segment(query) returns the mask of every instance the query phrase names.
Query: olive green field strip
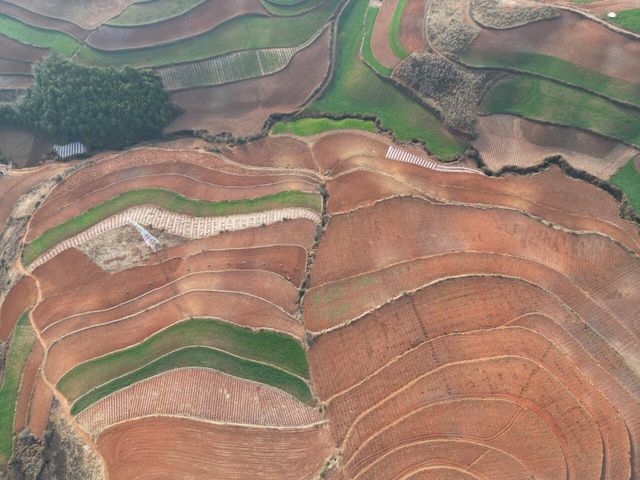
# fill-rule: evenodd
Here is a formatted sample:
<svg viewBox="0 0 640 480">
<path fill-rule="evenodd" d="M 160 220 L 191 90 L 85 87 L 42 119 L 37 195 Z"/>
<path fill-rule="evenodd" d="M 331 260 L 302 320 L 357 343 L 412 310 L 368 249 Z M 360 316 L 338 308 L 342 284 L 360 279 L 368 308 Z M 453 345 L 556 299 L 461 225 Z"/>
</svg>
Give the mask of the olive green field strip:
<svg viewBox="0 0 640 480">
<path fill-rule="evenodd" d="M 84 213 L 48 230 L 28 244 L 25 248 L 23 258 L 25 264 L 31 264 L 50 249 L 54 248 L 55 252 L 49 258 L 39 261 L 39 265 L 66 249 L 80 244 L 102 233 L 124 225 L 133 220 L 144 225 L 151 225 L 188 238 L 200 238 L 217 234 L 226 230 L 236 230 L 273 223 L 284 219 L 305 218 L 318 221 L 322 206 L 320 194 L 295 191 L 287 191 L 254 199 L 231 201 L 214 202 L 189 199 L 173 192 L 157 189 L 145 189 L 126 192 L 88 210 Z"/>
<path fill-rule="evenodd" d="M 100 385 L 140 368 L 158 358 L 177 350 L 191 346 L 212 347 L 251 361 L 261 362 L 278 368 L 288 373 L 307 379 L 309 375 L 309 369 L 304 349 L 298 340 L 281 333 L 268 330 L 253 330 L 220 320 L 199 318 L 183 321 L 156 333 L 137 345 L 82 363 L 68 372 L 59 380 L 57 387 L 70 401 L 74 401 Z"/>
<path fill-rule="evenodd" d="M 8 462 L 11 457 L 13 449 L 13 425 L 15 414 L 15 409 L 18 398 L 23 371 L 27 363 L 35 338 L 35 334 L 29 321 L 29 314 L 27 310 L 19 319 L 11 337 L 7 354 L 4 375 L 0 389 L 0 465 Z"/>
<path fill-rule="evenodd" d="M 508 113 L 546 122 L 586 129 L 636 146 L 640 146 L 640 110 L 612 102 L 590 93 L 549 80 L 527 75 L 520 76 L 498 82 L 485 96 L 480 107 L 481 113 Z"/>
<path fill-rule="evenodd" d="M 598 72 L 590 70 L 559 58 L 546 55 L 521 52 L 508 54 L 503 52 L 499 53 L 476 50 L 469 50 L 462 59 L 464 63 L 472 67 L 500 69 L 537 75 L 582 89 L 599 94 L 612 100 L 640 106 L 640 83 L 634 83 L 614 78 Z"/>
<path fill-rule="evenodd" d="M 76 400 L 71 407 L 71 414 L 76 415 L 101 399 L 115 392 L 140 381 L 168 371 L 180 368 L 195 367 L 209 368 L 233 376 L 257 382 L 277 388 L 291 395 L 306 404 L 311 405 L 314 401 L 309 386 L 305 380 L 301 378 L 276 367 L 243 358 L 212 347 L 200 346 L 189 346 L 169 353 L 156 359 L 144 366 L 127 374 L 116 378 L 91 390 Z"/>
<path fill-rule="evenodd" d="M 287 48 L 271 48 L 239 51 L 206 60 L 169 66 L 156 69 L 166 90 L 173 91 L 210 86 L 214 86 L 270 75 L 286 68 L 295 54 L 312 44 L 324 30 L 324 28 L 300 46 Z"/>
<path fill-rule="evenodd" d="M 152 1 L 137 2 L 132 4 L 121 13 L 104 24 L 108 25 L 124 27 L 129 26 L 138 26 L 156 23 L 182 15 L 208 0 L 150 0 Z"/>
<path fill-rule="evenodd" d="M 0 14 L 0 34 L 27 45 L 48 48 L 64 57 L 70 57 L 80 49 L 81 45 L 76 39 L 65 33 L 58 31 L 41 28 L 29 25 L 4 14 Z"/>
</svg>

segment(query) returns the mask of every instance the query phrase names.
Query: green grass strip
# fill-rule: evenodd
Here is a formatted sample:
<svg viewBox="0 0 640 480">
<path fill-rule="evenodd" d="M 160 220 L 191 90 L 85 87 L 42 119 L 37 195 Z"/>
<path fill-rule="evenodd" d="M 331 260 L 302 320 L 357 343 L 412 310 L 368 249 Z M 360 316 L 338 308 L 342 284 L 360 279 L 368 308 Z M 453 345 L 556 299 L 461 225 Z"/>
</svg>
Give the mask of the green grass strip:
<svg viewBox="0 0 640 480">
<path fill-rule="evenodd" d="M 303 15 L 291 17 L 277 17 L 257 15 L 244 15 L 236 17 L 205 33 L 172 44 L 141 49 L 111 52 L 96 50 L 85 44 L 80 50 L 76 60 L 83 64 L 99 66 L 116 66 L 128 65 L 140 67 L 146 66 L 150 67 L 205 59 L 239 50 L 284 47 L 302 44 L 312 37 L 327 21 L 341 0 L 327 0 L 325 3 Z"/>
<path fill-rule="evenodd" d="M 274 125 L 271 131 L 274 134 L 289 134 L 299 136 L 308 136 L 334 130 L 345 129 L 356 129 L 371 132 L 376 132 L 375 124 L 371 121 L 367 121 L 358 119 L 348 119 L 336 120 L 328 118 L 304 118 L 289 122 L 279 122 Z"/>
<path fill-rule="evenodd" d="M 604 74 L 581 67 L 575 64 L 555 57 L 539 54 L 519 52 L 509 54 L 474 50 L 472 49 L 465 54 L 463 62 L 471 66 L 502 68 L 509 68 L 523 72 L 537 74 L 548 78 L 558 80 L 582 88 L 596 92 L 607 97 L 628 102 L 640 106 L 640 84 L 628 82 L 608 76 Z"/>
<path fill-rule="evenodd" d="M 610 22 L 623 28 L 635 32 L 640 33 L 640 9 L 632 9 L 618 12 L 616 18 L 605 18 Z"/>
<path fill-rule="evenodd" d="M 4 14 L 0 14 L 0 33 L 6 36 L 25 44 L 40 47 L 50 48 L 64 57 L 69 57 L 75 53 L 80 47 L 80 43 L 70 36 L 62 32 L 35 27 L 21 22 Z"/>
<path fill-rule="evenodd" d="M 360 60 L 359 53 L 363 32 L 363 20 L 369 2 L 352 0 L 340 18 L 337 46 L 336 68 L 331 82 L 321 97 L 310 105 L 308 111 L 341 114 L 370 114 L 379 117 L 383 127 L 392 130 L 399 140 L 420 140 L 425 142 L 433 153 L 442 158 L 450 158 L 464 151 L 465 145 L 448 132 L 435 115 L 414 100 L 397 90 L 393 84 L 380 78 Z"/>
<path fill-rule="evenodd" d="M 130 207 L 151 204 L 172 212 L 198 217 L 221 216 L 252 213 L 275 209 L 293 207 L 301 207 L 311 209 L 321 213 L 322 201 L 319 194 L 296 191 L 286 191 L 253 199 L 214 202 L 190 199 L 170 191 L 159 189 L 140 189 L 126 192 L 118 195 L 92 208 L 87 211 L 48 230 L 24 247 L 23 260 L 27 265 L 59 242 L 79 233 L 107 218 Z"/>
<path fill-rule="evenodd" d="M 372 32 L 374 27 L 375 21 L 379 11 L 379 7 L 369 7 L 365 19 L 365 31 L 364 40 L 362 46 L 362 54 L 366 62 L 379 73 L 384 76 L 390 76 L 393 70 L 394 69 L 382 65 L 375 57 L 372 50 L 371 45 Z"/>
<path fill-rule="evenodd" d="M 396 56 L 401 59 L 407 58 L 410 54 L 405 48 L 401 41 L 400 28 L 401 30 L 401 22 L 406 4 L 408 0 L 399 0 L 391 22 L 388 37 L 389 45 Z"/>
<path fill-rule="evenodd" d="M 11 337 L 6 358 L 5 373 L 3 382 L 0 388 L 0 464 L 6 464 L 11 457 L 13 449 L 13 426 L 15 415 L 15 409 L 19 394 L 23 371 L 27 363 L 35 338 L 35 334 L 30 324 L 27 310 L 22 315 L 18 321 Z"/>
<path fill-rule="evenodd" d="M 307 384 L 299 378 L 278 369 L 248 360 L 242 359 L 221 351 L 205 347 L 190 347 L 168 354 L 141 368 L 90 391 L 85 395 L 79 398 L 72 406 L 71 412 L 74 416 L 101 399 L 115 392 L 147 378 L 175 369 L 189 367 L 201 367 L 214 369 L 230 375 L 265 384 L 285 391 L 306 404 L 313 404 L 313 397 Z"/>
<path fill-rule="evenodd" d="M 312 10 L 328 0 L 299 0 L 295 2 L 290 2 L 285 5 L 284 3 L 280 4 L 276 2 L 268 0 L 261 0 L 262 5 L 270 14 L 278 16 L 295 16 L 303 14 Z"/>
<path fill-rule="evenodd" d="M 563 125 L 587 129 L 640 146 L 640 111 L 611 102 L 601 97 L 547 80 L 523 75 L 498 83 L 485 97 L 481 105 L 481 112 L 486 113 L 508 113 Z"/>
<path fill-rule="evenodd" d="M 153 335 L 139 344 L 81 364 L 65 374 L 57 384 L 58 389 L 72 402 L 91 390 L 116 378 L 138 369 L 162 356 L 179 349 L 196 345 L 216 348 L 244 358 L 269 364 L 305 378 L 309 377 L 309 368 L 305 352 L 300 342 L 287 335 L 267 330 L 253 330 L 215 319 L 192 319 L 181 322 Z"/>
<path fill-rule="evenodd" d="M 133 3 L 118 16 L 106 22 L 107 25 L 118 26 L 137 26 L 155 23 L 175 17 L 185 13 L 208 0 L 152 0 L 152 1 Z"/>
<path fill-rule="evenodd" d="M 634 160 L 632 159 L 623 167 L 616 172 L 609 180 L 609 181 L 623 190 L 627 196 L 634 210 L 640 214 L 640 176 L 634 164 Z"/>
</svg>

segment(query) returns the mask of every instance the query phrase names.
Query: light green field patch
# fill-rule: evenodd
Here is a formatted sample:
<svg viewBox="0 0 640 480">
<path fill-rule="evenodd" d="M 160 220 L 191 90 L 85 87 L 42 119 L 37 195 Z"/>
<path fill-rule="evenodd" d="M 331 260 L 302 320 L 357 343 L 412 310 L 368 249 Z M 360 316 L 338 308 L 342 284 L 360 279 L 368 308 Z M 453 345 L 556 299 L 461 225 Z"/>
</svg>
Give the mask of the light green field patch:
<svg viewBox="0 0 640 480">
<path fill-rule="evenodd" d="M 610 183 L 614 184 L 623 190 L 627 196 L 632 206 L 637 213 L 640 214 L 640 176 L 634 164 L 634 160 L 632 159 L 623 167 L 619 170 L 609 179 Z"/>
<path fill-rule="evenodd" d="M 26 245 L 23 254 L 23 260 L 25 264 L 29 264 L 49 249 L 58 243 L 81 232 L 107 218 L 130 207 L 150 204 L 172 212 L 198 217 L 220 216 L 253 213 L 274 209 L 294 207 L 308 208 L 320 213 L 322 209 L 322 200 L 320 194 L 296 191 L 286 191 L 275 194 L 253 199 L 216 202 L 189 199 L 173 192 L 159 189 L 140 189 L 126 192 L 118 195 L 59 225 L 48 230 Z"/>
<path fill-rule="evenodd" d="M 389 39 L 388 39 L 391 49 L 398 58 L 403 59 L 409 56 L 410 54 L 405 48 L 401 41 L 401 37 L 400 33 L 401 23 L 407 1 L 408 0 L 399 0 L 391 22 L 388 34 Z"/>
<path fill-rule="evenodd" d="M 303 118 L 289 122 L 279 122 L 274 125 L 271 131 L 274 134 L 289 134 L 299 136 L 307 136 L 314 135 L 329 131 L 344 129 L 356 129 L 371 132 L 376 132 L 376 128 L 374 122 L 357 119 L 349 119 L 335 120 L 328 118 Z"/>
<path fill-rule="evenodd" d="M 33 46 L 49 48 L 54 51 L 65 57 L 69 57 L 75 53 L 80 47 L 80 43 L 70 36 L 62 32 L 34 27 L 21 22 L 4 14 L 0 14 L 0 33 L 19 42 Z"/>
<path fill-rule="evenodd" d="M 77 366 L 62 377 L 57 384 L 58 389 L 72 402 L 96 387 L 142 367 L 163 356 L 179 349 L 192 346 L 203 346 L 215 348 L 246 359 L 266 363 L 301 377 L 308 378 L 309 372 L 305 352 L 300 342 L 287 335 L 267 330 L 253 330 L 215 319 L 192 319 L 181 322 L 153 335 L 135 346 L 100 357 Z"/>
<path fill-rule="evenodd" d="M 362 45 L 362 55 L 366 62 L 380 74 L 384 76 L 390 76 L 393 70 L 394 69 L 382 65 L 374 56 L 371 46 L 371 38 L 376 19 L 379 12 L 379 7 L 368 7 L 365 19 L 365 26 L 364 24 L 365 33 Z"/>
<path fill-rule="evenodd" d="M 640 8 L 634 9 L 617 12 L 617 16 L 614 18 L 606 18 L 606 20 L 627 30 L 635 32 L 640 33 Z"/>
<path fill-rule="evenodd" d="M 282 2 L 271 0 L 261 0 L 262 5 L 270 14 L 278 16 L 294 16 L 303 14 L 317 7 L 328 0 L 297 0 L 289 2 L 282 1 Z"/>
<path fill-rule="evenodd" d="M 521 52 L 509 54 L 481 51 L 472 49 L 465 54 L 463 62 L 471 66 L 513 69 L 521 72 L 532 73 L 563 82 L 585 89 L 593 91 L 610 98 L 640 105 L 640 83 L 632 83 L 610 77 L 601 73 L 586 69 L 570 62 L 554 57 L 545 55 Z"/>
<path fill-rule="evenodd" d="M 184 14 L 195 7 L 203 3 L 208 0 L 153 0 L 149 1 L 133 3 L 118 16 L 106 22 L 107 25 L 118 26 L 136 26 L 155 23 Z"/>
<path fill-rule="evenodd" d="M 509 113 L 547 122 L 591 130 L 640 147 L 640 111 L 634 108 L 622 106 L 595 95 L 548 80 L 523 75 L 497 83 L 484 98 L 480 108 L 483 113 Z"/>
<path fill-rule="evenodd" d="M 147 378 L 175 369 L 189 367 L 200 367 L 214 369 L 230 375 L 265 384 L 285 391 L 306 404 L 313 404 L 313 397 L 307 383 L 299 378 L 280 369 L 231 355 L 229 353 L 208 347 L 193 346 L 174 351 L 132 372 L 108 382 L 80 397 L 72 406 L 71 413 L 75 415 L 106 396 Z"/>
<path fill-rule="evenodd" d="M 16 404 L 19 394 L 23 371 L 27 363 L 35 338 L 35 334 L 29 321 L 28 312 L 24 312 L 19 319 L 11 337 L 6 358 L 4 377 L 0 391 L 0 464 L 6 464 L 11 457 L 13 449 L 13 427 Z"/>
<path fill-rule="evenodd" d="M 446 130 L 436 116 L 417 102 L 397 90 L 393 84 L 379 77 L 360 60 L 359 53 L 363 35 L 363 22 L 368 3 L 364 1 L 352 1 L 346 8 L 340 19 L 337 47 L 336 69 L 331 82 L 320 98 L 311 104 L 307 111 L 320 113 L 325 112 L 337 114 L 368 114 L 378 116 L 383 127 L 392 130 L 399 140 L 417 140 L 425 142 L 433 153 L 442 158 L 450 158 L 464 151 L 465 145 Z"/>
</svg>

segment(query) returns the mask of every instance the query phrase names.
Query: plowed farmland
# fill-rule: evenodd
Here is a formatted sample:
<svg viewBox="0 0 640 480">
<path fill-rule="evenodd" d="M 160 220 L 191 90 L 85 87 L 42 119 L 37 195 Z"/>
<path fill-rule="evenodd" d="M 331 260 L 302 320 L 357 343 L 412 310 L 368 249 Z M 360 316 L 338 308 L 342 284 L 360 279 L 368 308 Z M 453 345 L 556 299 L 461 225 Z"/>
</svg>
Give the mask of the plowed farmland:
<svg viewBox="0 0 640 480">
<path fill-rule="evenodd" d="M 51 405 L 56 405 L 95 454 L 108 478 L 384 479 L 416 478 L 631 479 L 640 471 L 640 355 L 640 229 L 620 216 L 620 202 L 600 186 L 568 176 L 555 165 L 530 176 L 487 177 L 468 163 L 443 164 L 418 149 L 396 145 L 386 136 L 337 130 L 302 139 L 281 135 L 214 152 L 193 151 L 183 142 L 104 155 L 65 175 L 38 206 L 23 238 L 27 254 L 17 265 L 22 275 L 0 307 L 0 340 L 7 345 L 5 380 L 0 390 L 8 420 L 0 424 L 0 457 L 6 462 L 24 430 L 36 438 L 45 436 Z M 148 252 L 132 256 L 127 242 L 114 242 L 110 232 L 133 220 L 135 209 L 155 209 L 179 241 L 160 235 L 161 218 L 151 216 L 130 233 L 143 239 L 134 246 Z M 576 137 L 575 150 L 594 160 L 618 147 L 597 137 Z M 102 248 L 121 261 L 107 270 L 98 254 Z M 542 134 L 528 131 L 519 136 L 533 144 Z M 35 244 L 39 255 L 27 271 L 25 264 Z M 214 220 L 228 226 L 215 229 L 196 222 Z M 234 219 L 240 215 L 260 216 L 264 223 Z M 276 215 L 282 211 L 307 213 L 298 218 Z"/>
</svg>

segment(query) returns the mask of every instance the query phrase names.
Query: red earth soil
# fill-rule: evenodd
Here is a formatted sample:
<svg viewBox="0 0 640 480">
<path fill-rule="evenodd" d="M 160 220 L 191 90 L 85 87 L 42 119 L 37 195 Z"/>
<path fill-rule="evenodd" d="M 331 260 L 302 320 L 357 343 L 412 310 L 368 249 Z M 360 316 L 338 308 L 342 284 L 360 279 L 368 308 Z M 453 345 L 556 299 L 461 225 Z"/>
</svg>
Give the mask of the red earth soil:
<svg viewBox="0 0 640 480">
<path fill-rule="evenodd" d="M 47 425 L 53 397 L 53 393 L 42 378 L 42 374 L 40 372 L 36 380 L 30 406 L 29 417 L 27 427 L 36 437 L 42 437 Z"/>
<path fill-rule="evenodd" d="M 479 35 L 471 44 L 471 51 L 487 51 L 497 54 L 520 52 L 526 52 L 552 56 L 568 61 L 585 68 L 632 83 L 639 84 L 638 73 L 640 69 L 640 43 L 614 32 L 609 29 L 578 14 L 561 11 L 560 18 L 535 22 L 518 28 L 501 30 L 483 29 Z"/>
<path fill-rule="evenodd" d="M 26 24 L 45 29 L 52 30 L 57 30 L 68 34 L 81 42 L 82 42 L 90 32 L 72 23 L 62 20 L 55 19 L 51 17 L 43 16 L 31 11 L 3 0 L 0 3 L 0 13 L 10 16 Z"/>
<path fill-rule="evenodd" d="M 277 480 L 294 479 L 299 480 L 315 478 L 332 450 L 329 434 L 327 428 L 291 429 L 285 430 L 217 425 L 177 418 L 152 418 L 120 424 L 104 432 L 98 439 L 98 448 L 105 461 L 110 479 L 202 478 L 226 478 L 238 480 L 272 479 Z"/>
<path fill-rule="evenodd" d="M 39 370 L 43 357 L 44 352 L 40 342 L 36 340 L 34 343 L 26 365 L 22 373 L 22 381 L 21 379 L 19 394 L 15 409 L 14 426 L 14 432 L 19 434 L 24 429 L 27 424 L 29 413 L 29 408 Z"/>
<path fill-rule="evenodd" d="M 382 4 L 378 11 L 372 32 L 371 41 L 371 48 L 374 56 L 384 67 L 394 68 L 402 61 L 394 53 L 391 48 L 389 42 L 389 33 L 391 22 L 400 0 L 385 0 Z M 369 9 L 368 14 L 373 12 Z"/>
<path fill-rule="evenodd" d="M 270 272 L 254 271 L 223 271 L 212 273 L 208 272 L 190 273 L 182 277 L 173 279 L 165 285 L 155 289 L 131 301 L 97 311 L 89 311 L 59 320 L 44 330 L 47 342 L 82 328 L 107 322 L 114 318 L 122 318 L 155 306 L 162 303 L 167 299 L 182 296 L 192 292 L 218 291 L 244 293 L 265 301 L 289 313 L 295 313 L 297 288 L 283 278 Z M 46 325 L 38 325 L 40 329 Z"/>
<path fill-rule="evenodd" d="M 222 154 L 231 160 L 238 163 L 254 167 L 259 167 L 297 169 L 319 171 L 319 167 L 311 151 L 306 143 L 293 137 L 283 136 L 276 137 L 267 137 L 262 139 L 229 149 L 222 150 Z"/>
<path fill-rule="evenodd" d="M 182 14 L 163 21 L 145 25 L 121 27 L 106 25 L 100 26 L 88 39 L 88 44 L 99 50 L 118 50 L 144 48 L 161 44 L 174 43 L 184 39 L 199 35 L 211 30 L 234 17 L 249 14 L 267 15 L 267 11 L 262 6 L 259 0 L 235 0 L 231 2 L 224 0 L 207 0 Z"/>
<path fill-rule="evenodd" d="M 321 136 L 315 141 L 312 147 L 312 152 L 316 161 L 320 164 L 321 170 L 327 174 L 331 174 L 333 170 L 348 160 L 361 157 L 372 158 L 384 158 L 389 145 L 391 142 L 387 139 L 379 135 L 371 135 L 362 133 L 342 132 L 333 132 Z"/>
<path fill-rule="evenodd" d="M 131 4 L 137 0 L 113 0 L 106 2 L 99 0 L 85 0 L 81 2 L 68 2 L 68 0 L 50 0 L 46 1 L 38 0 L 8 0 L 9 2 L 40 15 L 62 20 L 73 23 L 85 29 L 90 30 L 94 29 L 101 24 L 124 11 Z"/>
<path fill-rule="evenodd" d="M 305 182 L 294 181 L 262 186 L 244 187 L 217 187 L 201 182 L 195 178 L 178 175 L 160 175 L 135 178 L 116 183 L 88 194 L 62 208 L 54 208 L 52 204 L 45 205 L 31 224 L 30 235 L 36 236 L 49 229 L 81 214 L 119 195 L 130 191 L 149 188 L 170 191 L 194 200 L 209 201 L 228 201 L 250 199 L 277 194 L 285 191 L 296 190 L 310 192 L 317 190 L 317 185 Z"/>
<path fill-rule="evenodd" d="M 173 132 L 184 130 L 206 130 L 210 133 L 231 132 L 237 136 L 248 135 L 259 131 L 268 117 L 275 112 L 291 112 L 301 107 L 321 83 L 329 69 L 329 30 L 325 30 L 312 45 L 296 54 L 286 69 L 269 76 L 213 87 L 189 90 L 172 94 L 170 99 L 186 112 L 171 123 L 164 131 Z"/>
<path fill-rule="evenodd" d="M 636 252 L 640 252 L 640 239 L 636 224 L 619 218 L 619 206 L 615 199 L 604 191 L 583 181 L 570 178 L 562 173 L 558 167 L 552 167 L 545 171 L 528 177 L 509 175 L 497 178 L 461 173 L 439 172 L 397 162 L 367 159 L 367 165 L 380 171 L 358 174 L 364 176 L 382 176 L 383 168 L 388 165 L 386 175 L 391 175 L 405 185 L 404 189 L 399 189 L 397 194 L 412 194 L 416 188 L 424 192 L 422 196 L 434 202 L 449 202 L 491 205 L 523 211 L 566 228 L 582 231 L 600 231 Z M 332 213 L 349 210 L 376 202 L 375 190 L 365 199 L 362 191 L 346 188 L 351 179 L 346 175 L 328 182 L 329 198 L 328 212 Z M 378 185 L 378 180 L 374 178 L 370 181 Z M 342 184 L 338 195 L 337 184 Z"/>
<path fill-rule="evenodd" d="M 262 426 L 302 427 L 321 422 L 322 418 L 318 410 L 305 405 L 286 393 L 273 387 L 234 377 L 215 370 L 200 368 L 181 368 L 155 376 L 118 391 L 102 399 L 79 414 L 76 419 L 83 428 L 93 435 L 98 433 L 112 425 L 136 418 L 154 416 L 177 416 L 223 423 Z"/>
<path fill-rule="evenodd" d="M 173 299 L 167 299 L 161 304 L 125 318 L 114 317 L 107 323 L 90 326 L 85 329 L 67 336 L 53 344 L 49 349 L 45 367 L 46 377 L 55 384 L 65 373 L 79 363 L 137 343 L 159 331 L 180 321 L 192 318 L 217 318 L 240 326 L 269 329 L 288 334 L 298 339 L 304 335 L 304 328 L 297 320 L 271 304 L 257 298 L 244 294 L 206 291 L 188 293 Z"/>
<path fill-rule="evenodd" d="M 47 290 L 43 295 L 43 299 L 33 313 L 34 322 L 42 328 L 65 317 L 86 312 L 112 308 L 125 302 L 130 302 L 144 295 L 159 296 L 149 293 L 159 290 L 165 294 L 183 289 L 187 284 L 183 282 L 177 283 L 177 279 L 190 278 L 209 286 L 216 284 L 212 278 L 203 277 L 203 272 L 220 272 L 219 278 L 246 278 L 251 280 L 245 288 L 241 282 L 237 284 L 241 290 L 252 289 L 257 291 L 260 287 L 250 285 L 258 280 L 278 285 L 278 292 L 266 293 L 268 297 L 280 300 L 276 302 L 289 310 L 296 295 L 296 287 L 302 280 L 306 263 L 306 253 L 299 247 L 274 246 L 198 253 L 186 258 L 174 258 L 161 263 L 138 267 L 115 273 L 107 273 L 99 270 L 91 278 L 87 278 L 78 288 Z M 91 262 L 86 257 L 77 255 L 78 269 Z M 295 284 L 288 281 L 287 276 L 297 280 Z"/>
<path fill-rule="evenodd" d="M 20 316 L 28 309 L 35 305 L 38 298 L 36 282 L 30 277 L 25 276 L 15 284 L 6 296 L 0 308 L 0 342 L 7 340 L 10 336 Z"/>
<path fill-rule="evenodd" d="M 401 20 L 400 25 L 400 40 L 406 50 L 410 52 L 415 52 L 425 50 L 425 44 L 422 32 L 425 6 L 423 0 L 407 0 Z"/>
<path fill-rule="evenodd" d="M 38 62 L 47 54 L 48 50 L 46 49 L 24 44 L 0 34 L 0 57 L 7 59 L 15 60 L 32 63 Z"/>
</svg>

